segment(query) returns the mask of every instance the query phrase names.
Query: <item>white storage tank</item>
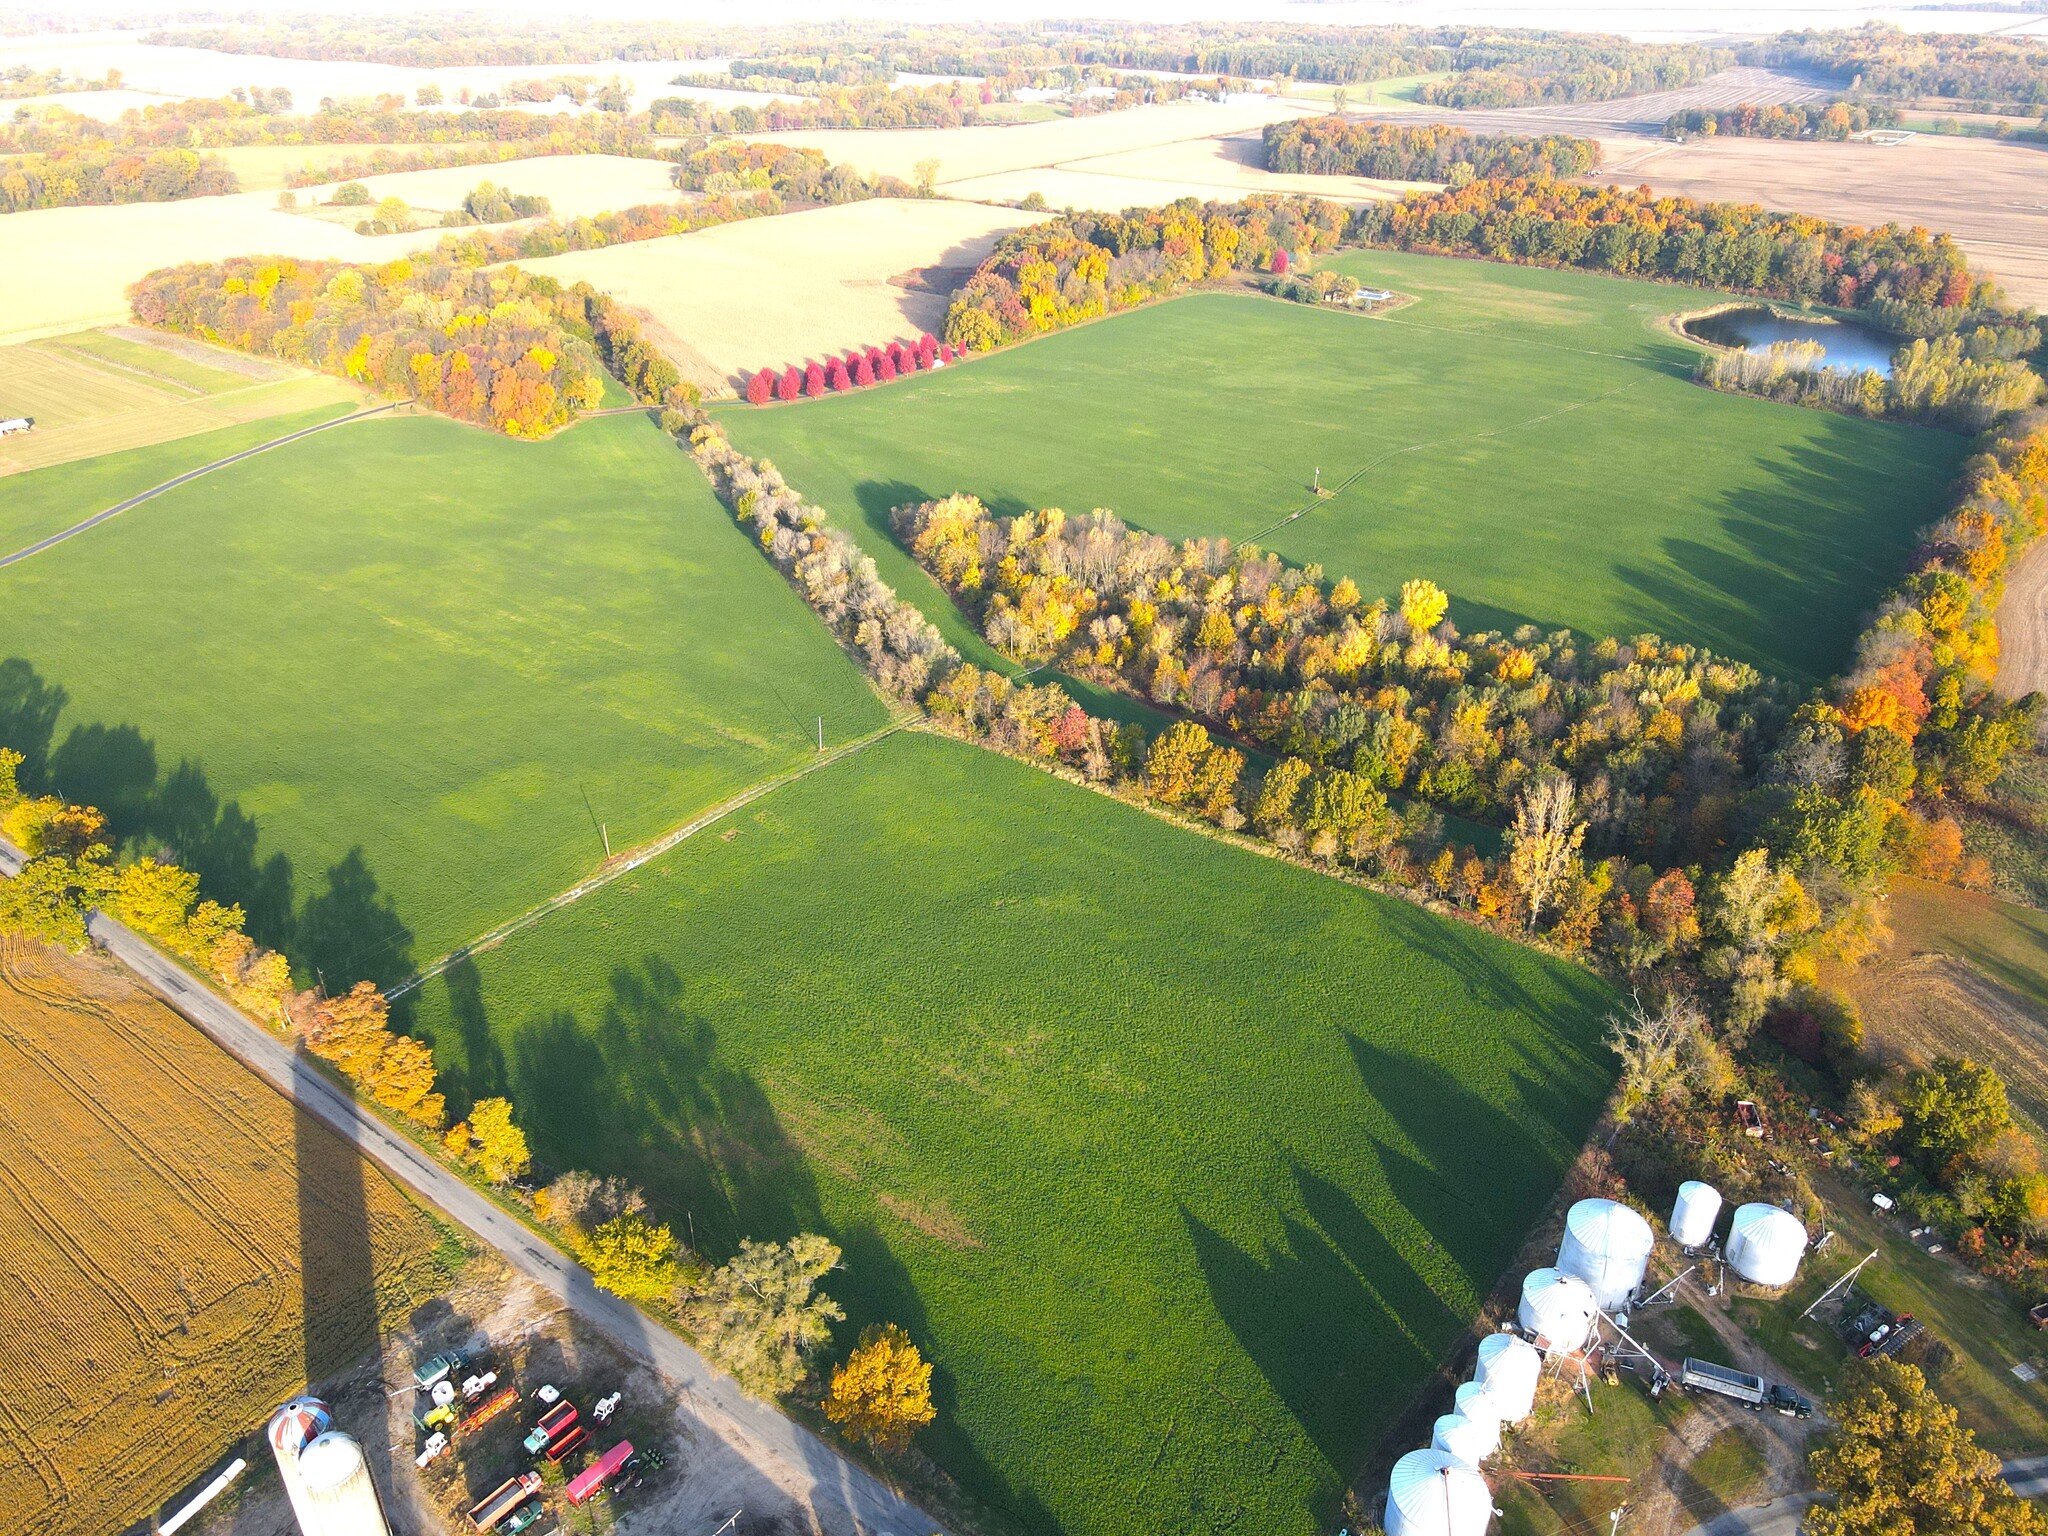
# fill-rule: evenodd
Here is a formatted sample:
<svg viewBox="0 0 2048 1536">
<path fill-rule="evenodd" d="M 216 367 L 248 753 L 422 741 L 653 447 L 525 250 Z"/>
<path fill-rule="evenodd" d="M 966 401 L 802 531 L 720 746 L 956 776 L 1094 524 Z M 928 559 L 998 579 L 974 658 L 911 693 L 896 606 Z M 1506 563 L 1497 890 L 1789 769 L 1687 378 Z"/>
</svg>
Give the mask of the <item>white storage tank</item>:
<svg viewBox="0 0 2048 1536">
<path fill-rule="evenodd" d="M 1524 1332 L 1540 1351 L 1572 1354 L 1582 1350 L 1592 1329 L 1597 1308 L 1592 1290 L 1584 1281 L 1549 1267 L 1532 1270 L 1524 1281 L 1517 1318 Z"/>
<path fill-rule="evenodd" d="M 1484 1536 L 1492 1514 L 1492 1497 L 1482 1476 L 1440 1450 L 1428 1449 L 1409 1452 L 1397 1461 L 1390 1475 L 1383 1526 L 1387 1536 Z"/>
<path fill-rule="evenodd" d="M 1576 1202 L 1567 1213 L 1566 1229 L 1557 1260 L 1557 1269 L 1584 1280 L 1591 1288 L 1599 1309 L 1610 1312 L 1622 1309 L 1643 1279 L 1655 1240 L 1648 1222 L 1632 1209 L 1608 1199 L 1589 1199 Z"/>
<path fill-rule="evenodd" d="M 317 1516 L 307 1505 L 299 1460 L 305 1449 L 331 1428 L 332 1414 L 324 1401 L 308 1396 L 291 1399 L 274 1412 L 266 1427 L 266 1434 L 279 1468 L 280 1477 L 301 1532 L 315 1533 Z"/>
<path fill-rule="evenodd" d="M 319 1523 L 307 1529 L 307 1536 L 391 1536 L 361 1445 L 344 1431 L 329 1431 L 312 1442 L 298 1458 L 306 1505 Z"/>
<path fill-rule="evenodd" d="M 1790 1212 L 1769 1204 L 1753 1203 L 1740 1206 L 1734 1214 L 1725 1254 L 1728 1263 L 1742 1279 L 1758 1285 L 1777 1287 L 1789 1285 L 1796 1276 L 1807 1245 L 1806 1226 Z"/>
<path fill-rule="evenodd" d="M 1498 1421 L 1473 1420 L 1461 1413 L 1454 1412 L 1439 1417 L 1434 1424 L 1432 1448 L 1443 1452 L 1462 1465 L 1475 1468 L 1499 1449 L 1500 1435 Z"/>
<path fill-rule="evenodd" d="M 1487 1388 L 1476 1382 L 1467 1382 L 1458 1387 L 1454 1395 L 1454 1411 L 1476 1422 L 1490 1422 L 1497 1426 L 1502 1420 L 1501 1403 Z"/>
<path fill-rule="evenodd" d="M 1541 1353 L 1525 1339 L 1498 1331 L 1480 1343 L 1474 1380 L 1485 1389 L 1501 1409 L 1504 1422 L 1511 1424 L 1520 1423 L 1532 1413 L 1542 1368 Z"/>
<path fill-rule="evenodd" d="M 1690 1180 L 1679 1186 L 1669 1225 L 1672 1240 L 1687 1249 L 1699 1248 L 1710 1242 L 1723 1202 L 1722 1197 L 1716 1189 L 1702 1181 Z"/>
</svg>

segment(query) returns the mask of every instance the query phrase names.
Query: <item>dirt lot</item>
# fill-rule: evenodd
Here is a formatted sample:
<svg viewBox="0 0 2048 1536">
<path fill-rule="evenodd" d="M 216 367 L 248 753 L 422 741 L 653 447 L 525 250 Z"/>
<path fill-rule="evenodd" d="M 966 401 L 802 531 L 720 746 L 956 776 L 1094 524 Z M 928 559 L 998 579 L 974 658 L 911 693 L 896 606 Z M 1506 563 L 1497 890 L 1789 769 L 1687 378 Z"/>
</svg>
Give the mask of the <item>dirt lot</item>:
<svg viewBox="0 0 2048 1536">
<path fill-rule="evenodd" d="M 37 210 L 7 215 L 0 245 L 0 290 L 11 297 L 0 313 L 0 345 L 123 321 L 129 317 L 125 291 L 130 284 L 160 266 L 260 252 L 310 258 L 378 262 L 434 245 L 446 232 L 434 227 L 400 235 L 364 237 L 344 225 L 278 210 L 274 192 L 247 192 L 229 196 L 116 206 Z M 556 216 L 589 215 L 671 196 L 663 163 L 608 156 L 538 157 L 489 166 L 402 173 L 371 178 L 379 197 L 389 192 L 433 206 L 430 195 L 455 200 L 481 180 L 550 196 Z M 310 188 L 301 199 L 322 195 Z"/>
<path fill-rule="evenodd" d="M 972 268 L 1003 233 L 1043 216 L 946 200 L 876 200 L 733 224 L 685 235 L 542 259 L 521 264 L 568 282 L 584 280 L 648 312 L 665 336 L 664 347 L 708 390 L 727 390 L 741 373 L 912 336 L 942 323 L 947 292 L 890 281 L 925 267 Z"/>
<path fill-rule="evenodd" d="M 2035 690 L 2048 690 L 2048 542 L 2041 542 L 2027 552 L 2008 574 L 2005 593 L 1996 615 L 2000 649 L 1997 689 L 2011 699 Z"/>
<path fill-rule="evenodd" d="M 207 1467 L 293 1390 L 358 1360 L 386 1327 L 445 1286 L 462 1246 L 325 1130 L 304 1119 L 111 964 L 3 940 L 0 945 L 0 1252 L 0 1531 L 83 1536 L 116 1530 Z"/>
<path fill-rule="evenodd" d="M 1660 141 L 1608 141 L 1603 179 L 1701 198 L 1754 202 L 1864 224 L 1898 221 L 1953 233 L 1976 262 L 1999 276 L 2014 301 L 2037 306 L 2048 304 L 2048 147 L 1974 139 L 1920 136 L 1896 146 L 1731 139 L 1697 140 L 1683 145 Z"/>
</svg>

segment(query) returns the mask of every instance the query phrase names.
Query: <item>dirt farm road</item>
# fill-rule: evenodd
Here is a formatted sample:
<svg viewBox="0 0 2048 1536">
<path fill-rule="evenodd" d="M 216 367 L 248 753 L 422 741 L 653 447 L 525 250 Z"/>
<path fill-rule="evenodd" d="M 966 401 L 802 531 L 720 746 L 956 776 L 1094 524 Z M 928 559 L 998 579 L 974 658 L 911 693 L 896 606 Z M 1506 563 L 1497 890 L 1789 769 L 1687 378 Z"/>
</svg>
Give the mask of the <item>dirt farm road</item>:
<svg viewBox="0 0 2048 1536">
<path fill-rule="evenodd" d="M 673 1385 L 709 1438 L 722 1442 L 782 1495 L 810 1511 L 825 1536 L 932 1536 L 939 1523 L 768 1404 L 749 1398 L 676 1335 L 645 1318 L 636 1308 L 595 1288 L 587 1271 L 366 1111 L 277 1037 L 237 1010 L 120 923 L 96 913 L 89 926 L 93 937 L 152 991 L 231 1055 L 421 1198 L 501 1253 L 506 1262 L 612 1338 L 627 1353 L 648 1363 Z M 13 876 L 22 864 L 20 850 L 0 840 L 0 875 Z"/>
</svg>

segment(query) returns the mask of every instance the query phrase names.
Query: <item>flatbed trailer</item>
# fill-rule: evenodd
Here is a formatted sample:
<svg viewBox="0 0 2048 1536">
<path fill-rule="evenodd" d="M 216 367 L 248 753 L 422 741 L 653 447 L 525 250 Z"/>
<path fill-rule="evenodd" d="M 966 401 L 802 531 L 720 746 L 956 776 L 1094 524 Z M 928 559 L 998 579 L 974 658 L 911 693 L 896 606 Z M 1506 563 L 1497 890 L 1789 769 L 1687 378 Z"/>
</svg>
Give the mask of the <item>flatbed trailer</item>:
<svg viewBox="0 0 2048 1536">
<path fill-rule="evenodd" d="M 1760 1376 L 1689 1357 L 1682 1362 L 1678 1380 L 1687 1389 L 1708 1391 L 1740 1401 L 1755 1411 L 1771 1409 L 1787 1416 L 1811 1417 L 1812 1405 L 1787 1386 L 1769 1384 Z"/>
</svg>

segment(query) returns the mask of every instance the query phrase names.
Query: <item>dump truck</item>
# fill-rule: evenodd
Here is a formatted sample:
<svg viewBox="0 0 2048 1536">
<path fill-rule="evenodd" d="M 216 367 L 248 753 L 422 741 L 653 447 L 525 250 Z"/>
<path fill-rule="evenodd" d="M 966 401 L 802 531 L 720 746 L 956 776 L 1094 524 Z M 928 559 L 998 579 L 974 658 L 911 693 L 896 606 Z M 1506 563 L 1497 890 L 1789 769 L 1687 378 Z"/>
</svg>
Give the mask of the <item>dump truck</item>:
<svg viewBox="0 0 2048 1536">
<path fill-rule="evenodd" d="M 1805 1418 L 1812 1415 L 1812 1405 L 1789 1387 L 1767 1383 L 1762 1377 L 1709 1362 L 1687 1357 L 1682 1363 L 1678 1381 L 1685 1388 L 1712 1392 L 1735 1399 L 1760 1412 L 1769 1409 L 1784 1415 Z"/>
<path fill-rule="evenodd" d="M 543 1480 L 538 1472 L 530 1472 L 506 1481 L 472 1507 L 469 1518 L 477 1531 L 490 1531 L 506 1520 L 518 1507 L 540 1491 Z"/>
</svg>

